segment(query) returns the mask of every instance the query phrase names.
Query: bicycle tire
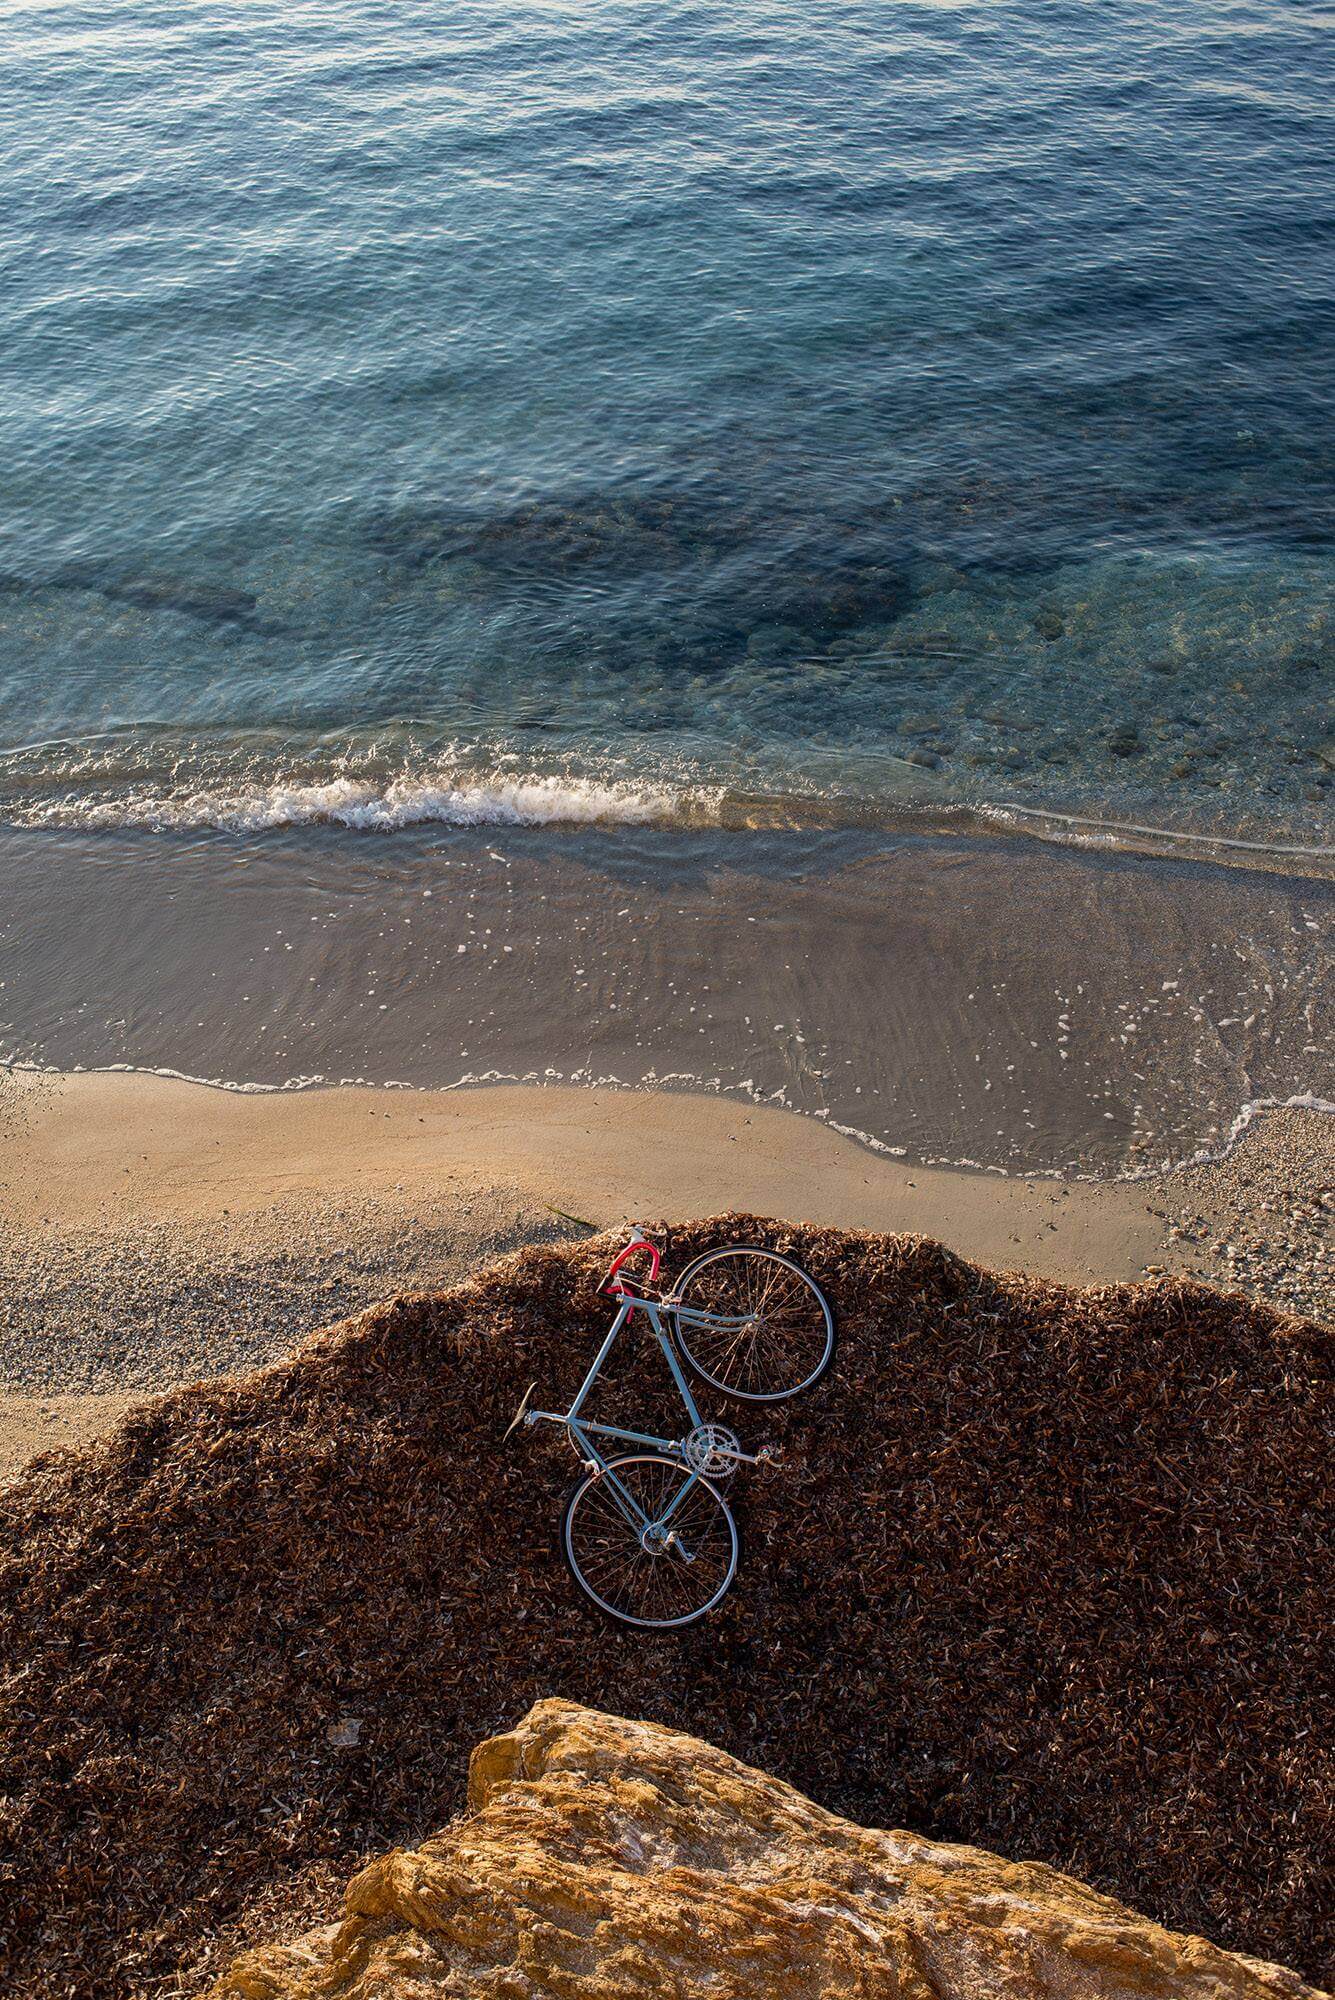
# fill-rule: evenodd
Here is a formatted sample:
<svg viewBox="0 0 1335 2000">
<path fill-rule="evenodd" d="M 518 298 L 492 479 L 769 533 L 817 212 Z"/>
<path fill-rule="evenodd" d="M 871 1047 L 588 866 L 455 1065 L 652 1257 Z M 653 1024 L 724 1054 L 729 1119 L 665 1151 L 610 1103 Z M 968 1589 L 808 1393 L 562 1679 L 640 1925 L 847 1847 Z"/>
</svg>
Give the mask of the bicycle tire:
<svg viewBox="0 0 1335 2000">
<path fill-rule="evenodd" d="M 711 1349 L 708 1327 L 684 1327 L 678 1310 L 672 1312 L 673 1337 L 681 1354 L 698 1377 L 725 1394 L 749 1402 L 778 1402 L 812 1388 L 830 1368 L 838 1336 L 833 1310 L 811 1275 L 784 1254 L 755 1245 L 733 1245 L 706 1252 L 687 1267 L 673 1289 L 674 1300 L 689 1308 L 688 1290 L 695 1284 L 699 1297 L 696 1309 L 737 1317 L 739 1311 L 756 1315 L 758 1327 L 764 1327 L 766 1298 L 774 1297 L 773 1280 L 745 1268 L 745 1260 L 788 1274 L 797 1284 L 785 1285 L 770 1313 L 771 1331 L 767 1342 L 758 1330 L 750 1336 L 721 1332 Z M 771 1376 L 780 1374 L 784 1347 L 790 1348 L 789 1370 L 799 1378 L 776 1387 Z"/>
<path fill-rule="evenodd" d="M 577 1481 L 567 1500 L 559 1536 L 563 1558 L 581 1592 L 606 1618 L 640 1630 L 678 1630 L 695 1623 L 717 1607 L 735 1580 L 741 1552 L 740 1534 L 732 1511 L 714 1484 L 665 1454 L 631 1454 L 609 1461 L 609 1469 L 625 1480 L 642 1507 L 656 1495 L 659 1513 L 671 1495 L 671 1481 L 690 1482 L 704 1495 L 707 1512 L 702 1518 L 688 1495 L 676 1517 L 694 1539 L 709 1546 L 697 1548 L 696 1560 L 708 1559 L 709 1567 L 692 1592 L 688 1587 L 690 1568 L 670 1552 L 633 1554 L 635 1531 L 609 1501 L 595 1514 L 597 1490 L 604 1485 L 603 1473 L 587 1474 Z M 611 1530 L 606 1561 L 598 1555 L 594 1544 Z M 721 1548 L 715 1544 L 720 1529 L 724 1538 Z M 645 1615 L 653 1608 L 666 1615 Z"/>
</svg>

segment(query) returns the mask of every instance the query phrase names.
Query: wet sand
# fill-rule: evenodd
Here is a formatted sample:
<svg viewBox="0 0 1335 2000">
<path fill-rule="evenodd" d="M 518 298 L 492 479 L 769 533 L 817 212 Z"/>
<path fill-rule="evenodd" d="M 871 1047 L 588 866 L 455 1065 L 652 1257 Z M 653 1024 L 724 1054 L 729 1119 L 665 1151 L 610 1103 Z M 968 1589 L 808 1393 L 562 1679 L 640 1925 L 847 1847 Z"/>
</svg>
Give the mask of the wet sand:
<svg viewBox="0 0 1335 2000">
<path fill-rule="evenodd" d="M 1256 1120 L 1226 1166 L 1142 1182 L 1067 1181 L 918 1167 L 881 1157 L 811 1120 L 713 1097 L 519 1086 L 431 1092 L 346 1088 L 252 1095 L 134 1074 L 69 1076 L 0 1074 L 0 1476 L 37 1451 L 77 1442 L 110 1426 L 135 1399 L 182 1381 L 249 1368 L 286 1350 L 309 1330 L 390 1292 L 434 1287 L 506 1249 L 632 1221 L 741 1209 L 822 1223 L 922 1232 L 985 1264 L 1090 1285 L 1176 1268 L 1227 1279 L 1306 1310 L 1330 1309 L 1328 1242 L 1335 1127 L 1328 1118 L 1291 1111 Z M 1211 1246 L 1237 1240 L 1238 1201 L 1257 1218 L 1266 1200 L 1303 1209 L 1308 1221 L 1252 1230 L 1242 1271 Z M 1182 1217 L 1206 1225 L 1188 1235 Z"/>
<path fill-rule="evenodd" d="M 707 1093 L 803 1113 L 922 1164 L 999 1166 L 1012 1174 L 1121 1174 L 1214 1152 L 1248 1101 L 1335 1096 L 1335 882 L 1132 854 L 1059 848 L 1014 833 L 818 830 L 739 834 L 650 828 L 420 827 L 385 836 L 310 826 L 257 837 L 0 833 L 4 963 L 0 993 L 0 1054 L 60 1071 L 124 1066 L 228 1083 L 572 1084 Z"/>
</svg>

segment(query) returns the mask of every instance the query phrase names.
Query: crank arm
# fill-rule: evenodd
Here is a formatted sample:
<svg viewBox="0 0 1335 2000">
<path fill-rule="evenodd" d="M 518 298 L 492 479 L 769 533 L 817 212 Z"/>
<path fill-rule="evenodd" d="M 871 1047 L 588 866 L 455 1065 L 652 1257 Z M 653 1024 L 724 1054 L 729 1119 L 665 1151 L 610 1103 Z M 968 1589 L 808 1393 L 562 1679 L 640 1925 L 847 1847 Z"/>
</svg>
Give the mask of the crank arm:
<svg viewBox="0 0 1335 2000">
<path fill-rule="evenodd" d="M 765 1445 L 755 1454 L 746 1453 L 740 1449 L 727 1451 L 725 1455 L 730 1459 L 737 1462 L 763 1466 L 777 1462 L 782 1456 L 782 1447 Z"/>
</svg>

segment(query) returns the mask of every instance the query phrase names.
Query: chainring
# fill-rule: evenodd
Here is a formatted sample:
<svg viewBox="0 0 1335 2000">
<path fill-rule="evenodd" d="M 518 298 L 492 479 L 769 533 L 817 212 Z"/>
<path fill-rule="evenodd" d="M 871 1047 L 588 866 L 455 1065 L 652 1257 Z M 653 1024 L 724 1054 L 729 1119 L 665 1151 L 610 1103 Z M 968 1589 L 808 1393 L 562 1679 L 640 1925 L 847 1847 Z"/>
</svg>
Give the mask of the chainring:
<svg viewBox="0 0 1335 2000">
<path fill-rule="evenodd" d="M 697 1473 L 718 1480 L 728 1479 L 736 1471 L 739 1443 L 735 1435 L 724 1426 L 704 1423 L 689 1433 L 682 1443 L 682 1452 L 688 1466 Z"/>
</svg>

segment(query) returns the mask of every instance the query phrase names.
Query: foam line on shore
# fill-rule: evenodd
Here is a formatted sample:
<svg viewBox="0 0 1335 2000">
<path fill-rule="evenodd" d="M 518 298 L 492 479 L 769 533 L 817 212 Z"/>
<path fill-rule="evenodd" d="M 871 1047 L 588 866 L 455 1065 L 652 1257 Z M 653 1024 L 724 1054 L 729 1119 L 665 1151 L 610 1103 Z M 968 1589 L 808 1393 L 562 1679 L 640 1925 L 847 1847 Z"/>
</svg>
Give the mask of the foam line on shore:
<svg viewBox="0 0 1335 2000">
<path fill-rule="evenodd" d="M 462 827 L 673 823 L 681 817 L 682 802 L 665 789 L 647 784 L 533 774 L 512 777 L 395 779 L 385 783 L 346 777 L 307 783 L 280 781 L 243 791 L 197 791 L 181 794 L 132 793 L 115 799 L 57 799 L 14 815 L 14 824 L 75 830 L 218 831 L 252 833 L 310 825 L 335 825 L 354 831 L 388 832 L 427 823 Z M 708 794 L 690 794 L 693 811 L 708 812 Z"/>
<path fill-rule="evenodd" d="M 1084 814 L 1036 804 L 889 789 L 794 788 L 733 791 L 702 770 L 619 775 L 614 765 L 590 774 L 511 767 L 518 761 L 502 755 L 494 764 L 444 749 L 436 759 L 413 769 L 309 773 L 252 770 L 229 783 L 124 773 L 91 760 L 87 767 L 49 774 L 31 789 L 13 776 L 0 797 L 0 824 L 22 831 L 259 835 L 309 827 L 332 827 L 355 833 L 391 834 L 416 827 L 657 827 L 731 832 L 847 828 L 948 832 L 984 830 L 1099 850 L 1153 853 L 1167 861 L 1183 855 L 1227 863 L 1325 872 L 1335 859 L 1335 848 Z M 0 751 L 0 770 L 9 775 L 36 746 Z M 874 762 L 914 768 L 901 759 L 879 756 Z"/>
<path fill-rule="evenodd" d="M 779 1110 L 822 1126 L 880 1157 L 910 1162 L 909 1149 L 832 1118 L 825 1109 L 808 1110 L 792 1102 L 781 1089 L 765 1094 L 748 1078 L 735 1083 L 678 1072 L 629 1080 L 614 1074 L 596 1074 L 589 1069 L 465 1072 L 450 1083 L 424 1085 L 400 1079 L 318 1075 L 296 1076 L 272 1083 L 198 1075 L 174 1068 L 124 1063 L 72 1067 L 67 1071 L 25 1058 L 0 1058 L 0 1070 L 37 1076 L 143 1075 L 243 1096 L 278 1096 L 310 1091 L 355 1088 L 433 1095 L 503 1086 L 605 1090 L 627 1093 L 685 1092 L 716 1098 L 738 1097 L 761 1108 Z M 1300 1110 L 1335 1118 L 1335 1102 L 1309 1090 L 1282 1098 L 1270 1096 L 1249 1100 L 1240 1107 L 1222 1141 L 1184 1156 L 1106 1176 L 1057 1167 L 1016 1172 L 967 1157 L 922 1156 L 916 1163 L 925 1168 L 978 1173 L 1021 1182 L 1040 1180 L 1084 1181 L 1094 1185 L 1150 1181 L 1184 1170 L 1217 1164 L 1228 1158 L 1256 1117 L 1269 1110 Z"/>
<path fill-rule="evenodd" d="M 1083 844 L 1116 847 L 1137 839 L 1167 843 L 1175 848 L 1200 849 L 1211 855 L 1216 850 L 1242 853 L 1260 858 L 1273 857 L 1311 861 L 1335 860 L 1335 846 L 1310 846 L 1253 840 L 1184 829 L 1175 829 L 1089 817 L 1007 801 L 979 807 L 981 815 L 1043 838 L 1040 829 L 1023 823 L 1033 821 L 1069 829 L 1066 838 Z"/>
<path fill-rule="evenodd" d="M 1222 1144 L 1215 1147 L 1200 1148 L 1193 1155 L 1169 1168 L 1138 1168 L 1118 1178 L 1131 1181 L 1153 1178 L 1162 1172 L 1218 1164 L 1230 1155 L 1255 1119 L 1269 1110 L 1302 1110 L 1325 1116 L 1335 1116 L 1335 1102 L 1310 1092 L 1302 1092 L 1283 1098 L 1263 1097 L 1247 1101 L 1236 1115 Z"/>
</svg>

